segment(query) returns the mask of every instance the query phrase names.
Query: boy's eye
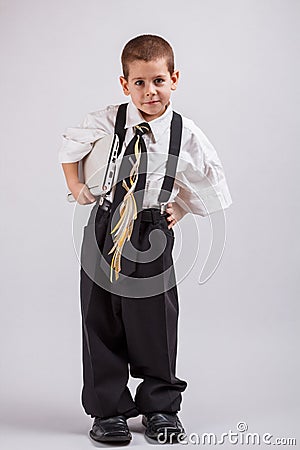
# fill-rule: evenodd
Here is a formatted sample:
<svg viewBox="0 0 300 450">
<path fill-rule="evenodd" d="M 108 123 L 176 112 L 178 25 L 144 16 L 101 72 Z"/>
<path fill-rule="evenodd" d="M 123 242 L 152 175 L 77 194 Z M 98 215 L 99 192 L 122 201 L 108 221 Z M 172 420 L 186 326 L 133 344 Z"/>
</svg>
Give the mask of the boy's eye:
<svg viewBox="0 0 300 450">
<path fill-rule="evenodd" d="M 155 85 L 156 84 L 160 84 L 164 83 L 165 80 L 161 78 L 158 78 L 154 80 Z M 143 80 L 137 80 L 136 82 L 135 80 L 135 85 L 140 86 L 141 86 L 145 83 L 144 82 Z"/>
</svg>

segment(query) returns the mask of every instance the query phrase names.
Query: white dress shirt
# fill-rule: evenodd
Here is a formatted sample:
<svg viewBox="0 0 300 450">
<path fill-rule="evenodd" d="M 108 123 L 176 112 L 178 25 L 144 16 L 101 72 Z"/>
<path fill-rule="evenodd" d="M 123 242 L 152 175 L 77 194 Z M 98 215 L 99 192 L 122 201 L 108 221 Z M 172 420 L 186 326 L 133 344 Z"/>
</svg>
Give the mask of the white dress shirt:
<svg viewBox="0 0 300 450">
<path fill-rule="evenodd" d="M 227 184 L 223 168 L 215 149 L 203 132 L 193 121 L 182 116 L 183 124 L 181 146 L 175 179 L 169 202 L 176 202 L 187 211 L 197 215 L 205 216 L 213 212 L 226 208 L 233 202 Z M 170 125 L 172 118 L 172 101 L 169 105 L 163 115 L 149 122 L 152 131 L 143 136 L 147 148 L 148 160 L 148 166 L 143 204 L 143 208 L 159 207 L 158 198 L 162 185 L 165 173 L 165 168 L 169 149 Z M 104 109 L 88 113 L 82 122 L 78 127 L 67 128 L 63 135 L 63 143 L 59 152 L 59 163 L 66 163 L 79 161 L 90 152 L 93 143 L 100 138 L 108 134 L 113 134 L 118 105 L 110 105 Z M 128 144 L 134 135 L 134 126 L 145 121 L 131 100 L 127 107 L 126 126 L 127 130 L 122 150 L 117 160 L 117 169 L 115 175 L 116 179 L 121 160 Z M 106 198 L 112 202 L 115 186 Z"/>
</svg>

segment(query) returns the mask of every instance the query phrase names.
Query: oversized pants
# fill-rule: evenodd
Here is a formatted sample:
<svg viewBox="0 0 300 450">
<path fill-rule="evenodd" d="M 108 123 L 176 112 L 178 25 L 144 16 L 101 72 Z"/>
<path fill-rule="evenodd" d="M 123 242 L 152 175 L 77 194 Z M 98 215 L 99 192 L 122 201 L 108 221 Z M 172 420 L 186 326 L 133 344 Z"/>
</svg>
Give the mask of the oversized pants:
<svg viewBox="0 0 300 450">
<path fill-rule="evenodd" d="M 183 393 L 188 384 L 175 376 L 177 351 L 178 299 L 176 283 L 166 291 L 148 297 L 134 298 L 117 294 L 103 288 L 91 274 L 91 266 L 96 265 L 97 259 L 93 255 L 91 249 L 92 235 L 96 235 L 97 247 L 102 250 L 110 212 L 100 209 L 96 202 L 84 232 L 81 253 L 80 286 L 82 325 L 83 376 L 82 403 L 85 412 L 92 417 L 106 418 L 122 414 L 127 418 L 151 412 L 179 412 Z M 160 229 L 166 238 L 166 249 L 156 261 L 142 264 L 137 271 L 137 276 L 142 276 L 153 271 L 166 267 L 173 269 L 172 251 L 174 244 L 174 231 L 167 228 L 168 224 L 165 216 L 155 217 L 152 222 L 141 221 L 140 232 L 140 248 L 146 250 L 149 246 L 149 232 Z M 142 379 L 133 398 L 127 385 L 129 374 L 133 377 Z"/>
</svg>

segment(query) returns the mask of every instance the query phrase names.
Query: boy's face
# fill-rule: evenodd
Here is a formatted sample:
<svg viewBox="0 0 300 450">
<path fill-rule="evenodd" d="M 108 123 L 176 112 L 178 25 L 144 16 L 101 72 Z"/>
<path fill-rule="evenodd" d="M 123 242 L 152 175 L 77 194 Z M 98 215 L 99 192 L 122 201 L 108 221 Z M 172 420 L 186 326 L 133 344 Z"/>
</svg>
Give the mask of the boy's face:
<svg viewBox="0 0 300 450">
<path fill-rule="evenodd" d="M 176 71 L 170 76 L 165 59 L 161 58 L 156 60 L 147 62 L 139 60 L 134 61 L 129 64 L 129 73 L 127 81 L 123 76 L 119 77 L 125 95 L 130 95 L 133 103 L 140 111 L 145 120 L 148 122 L 162 115 L 165 111 L 170 99 L 171 91 L 176 89 L 180 72 Z"/>
</svg>

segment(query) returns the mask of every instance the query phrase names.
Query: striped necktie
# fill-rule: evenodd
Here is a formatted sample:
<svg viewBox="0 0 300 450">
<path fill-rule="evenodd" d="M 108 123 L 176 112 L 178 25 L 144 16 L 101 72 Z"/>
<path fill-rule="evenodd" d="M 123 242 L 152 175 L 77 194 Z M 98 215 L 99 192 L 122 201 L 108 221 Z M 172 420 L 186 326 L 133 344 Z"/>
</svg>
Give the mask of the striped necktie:
<svg viewBox="0 0 300 450">
<path fill-rule="evenodd" d="M 122 259 L 122 268 L 121 261 L 122 252 L 126 241 L 130 240 L 134 248 L 137 249 L 141 216 L 138 212 L 142 210 L 147 169 L 147 150 L 144 140 L 142 136 L 151 130 L 147 121 L 135 126 L 135 135 L 128 145 L 123 157 L 118 176 L 118 182 L 115 191 L 103 250 L 103 254 L 110 267 L 110 282 L 114 271 L 116 281 L 119 277 L 119 272 L 129 275 L 135 270 L 136 264 L 136 260 L 126 259 Z"/>
</svg>

